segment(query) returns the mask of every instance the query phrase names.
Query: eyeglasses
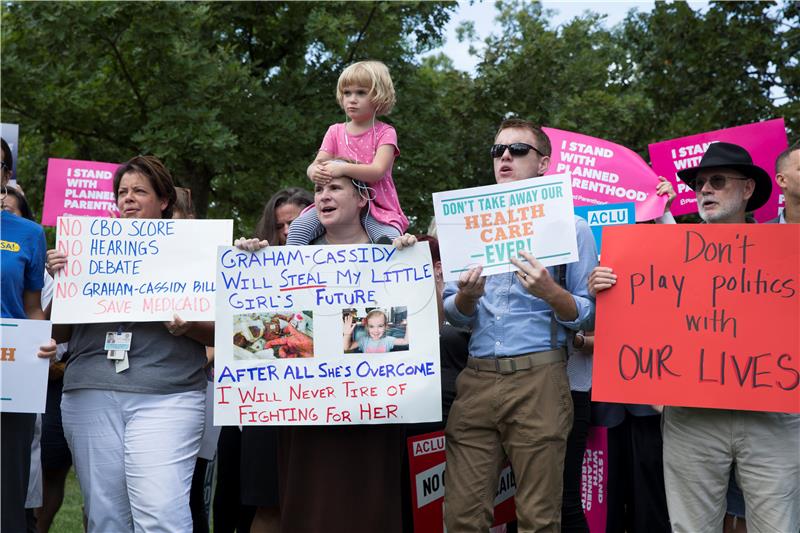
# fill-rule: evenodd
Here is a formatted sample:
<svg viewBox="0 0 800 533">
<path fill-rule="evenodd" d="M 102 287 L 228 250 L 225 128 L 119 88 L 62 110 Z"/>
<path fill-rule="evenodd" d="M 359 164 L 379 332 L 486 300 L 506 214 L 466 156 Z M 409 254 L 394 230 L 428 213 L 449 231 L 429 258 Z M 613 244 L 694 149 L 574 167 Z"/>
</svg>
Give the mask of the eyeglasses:
<svg viewBox="0 0 800 533">
<path fill-rule="evenodd" d="M 511 157 L 522 157 L 528 154 L 530 150 L 533 150 L 542 157 L 545 157 L 545 154 L 535 147 L 526 143 L 514 143 L 509 145 L 501 144 L 496 144 L 491 147 L 490 153 L 492 158 L 498 158 L 502 156 L 508 148 Z"/>
<path fill-rule="evenodd" d="M 698 178 L 689 186 L 696 192 L 700 192 L 707 182 L 710 184 L 713 190 L 721 190 L 726 187 L 728 179 L 737 180 L 746 180 L 751 178 L 743 178 L 721 175 L 714 175 L 708 178 Z"/>
</svg>

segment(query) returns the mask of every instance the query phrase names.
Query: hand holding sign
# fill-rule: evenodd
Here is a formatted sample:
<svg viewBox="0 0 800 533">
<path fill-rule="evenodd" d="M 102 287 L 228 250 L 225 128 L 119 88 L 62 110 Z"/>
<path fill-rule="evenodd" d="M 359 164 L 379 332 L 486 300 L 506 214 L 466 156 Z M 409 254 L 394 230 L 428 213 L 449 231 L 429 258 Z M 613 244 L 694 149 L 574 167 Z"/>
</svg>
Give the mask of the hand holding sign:
<svg viewBox="0 0 800 533">
<path fill-rule="evenodd" d="M 248 239 L 243 237 L 235 240 L 234 245 L 235 246 L 240 249 L 246 251 L 254 252 L 269 246 L 269 242 L 266 240 L 260 240 L 256 238 L 252 238 Z"/>
<path fill-rule="evenodd" d="M 509 260 L 519 269 L 516 273 L 518 279 L 521 285 L 532 295 L 540 298 L 546 301 L 550 301 L 558 289 L 558 286 L 550 275 L 548 270 L 532 255 L 524 251 L 520 251 L 520 255 L 524 258 L 527 263 L 513 257 Z"/>
<path fill-rule="evenodd" d="M 588 286 L 589 293 L 594 297 L 596 297 L 598 292 L 610 288 L 616 284 L 617 276 L 610 267 L 598 266 L 594 268 L 589 277 Z"/>
<path fill-rule="evenodd" d="M 52 360 L 54 359 L 57 353 L 57 347 L 56 343 L 54 339 L 50 339 L 49 343 L 44 345 L 40 345 L 37 355 L 40 358 Z"/>
<path fill-rule="evenodd" d="M 662 176 L 658 176 L 659 181 L 656 192 L 657 196 L 667 195 L 667 201 L 664 208 L 665 213 L 669 211 L 672 203 L 677 196 L 677 194 L 674 189 L 670 181 L 668 179 Z"/>
<path fill-rule="evenodd" d="M 67 255 L 64 253 L 54 249 L 52 249 L 47 251 L 46 256 L 46 268 L 49 275 L 55 278 L 57 272 L 64 268 L 67 263 Z"/>
</svg>

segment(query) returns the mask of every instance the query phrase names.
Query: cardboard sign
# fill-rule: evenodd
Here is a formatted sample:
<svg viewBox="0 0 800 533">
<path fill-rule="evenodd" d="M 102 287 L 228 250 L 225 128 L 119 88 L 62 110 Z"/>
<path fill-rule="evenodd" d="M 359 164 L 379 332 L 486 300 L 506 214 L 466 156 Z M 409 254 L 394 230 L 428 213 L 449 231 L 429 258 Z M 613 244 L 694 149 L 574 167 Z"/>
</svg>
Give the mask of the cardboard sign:
<svg viewBox="0 0 800 533">
<path fill-rule="evenodd" d="M 232 220 L 117 219 L 111 218 L 59 217 L 56 236 L 56 249 L 68 255 L 68 264 L 56 276 L 51 320 L 55 323 L 74 323 L 171 321 L 176 313 L 185 321 L 214 320 L 215 269 L 217 246 L 230 244 L 232 236 Z"/>
<path fill-rule="evenodd" d="M 606 529 L 608 509 L 608 445 L 607 428 L 599 426 L 590 426 L 587 436 L 586 447 L 583 460 L 581 482 L 581 496 L 583 510 L 591 533 L 605 533 Z"/>
<path fill-rule="evenodd" d="M 482 264 L 484 276 L 517 270 L 510 262 L 510 258 L 519 256 L 521 249 L 530 252 L 546 267 L 578 261 L 578 256 L 571 188 L 568 174 L 559 174 L 495 185 L 432 194 L 445 282 L 457 280 L 461 273 Z"/>
<path fill-rule="evenodd" d="M 727 142 L 742 146 L 750 153 L 754 164 L 762 168 L 769 174 L 773 181 L 772 193 L 768 202 L 754 213 L 756 220 L 762 222 L 775 218 L 778 213 L 780 190 L 774 182 L 776 157 L 788 146 L 788 142 L 783 118 L 713 131 L 659 142 L 648 145 L 653 169 L 658 174 L 668 178 L 673 184 L 678 195 L 671 207 L 671 213 L 678 215 L 697 212 L 696 194 L 686 184 L 677 177 L 677 171 L 698 166 L 709 145 L 715 142 Z"/>
<path fill-rule="evenodd" d="M 594 360 L 593 401 L 719 408 L 800 413 L 800 294 L 800 225 L 719 224 L 715 225 L 662 225 L 609 227 L 605 230 L 603 264 L 612 268 L 618 277 L 615 286 L 598 294 Z"/>
<path fill-rule="evenodd" d="M 612 204 L 597 206 L 575 206 L 574 211 L 575 215 L 582 217 L 586 220 L 591 229 L 599 256 L 601 252 L 602 236 L 602 227 L 616 225 L 631 224 L 635 223 L 635 203 L 623 203 L 621 204 Z"/>
<path fill-rule="evenodd" d="M 47 344 L 51 337 L 51 322 L 42 320 L 29 320 L 2 318 L 0 322 L 0 412 L 33 413 L 45 413 L 49 361 L 36 356 L 40 346 Z"/>
<path fill-rule="evenodd" d="M 109 217 L 109 210 L 118 213 L 113 187 L 113 176 L 119 165 L 114 163 L 59 159 L 50 158 L 48 162 L 42 223 L 46 226 L 55 226 L 58 217 L 64 215 Z"/>
<path fill-rule="evenodd" d="M 444 500 L 445 448 L 445 438 L 443 430 L 411 437 L 407 439 L 414 528 L 415 533 L 442 533 L 444 520 L 443 507 Z M 513 473 L 509 465 L 505 465 L 500 475 L 494 501 L 494 518 L 493 525 L 505 524 L 516 519 L 514 500 L 516 486 Z"/>
<path fill-rule="evenodd" d="M 658 174 L 635 152 L 623 146 L 601 139 L 573 132 L 544 127 L 543 130 L 551 140 L 552 152 L 548 173 L 553 174 L 570 172 L 575 206 L 611 204 L 635 201 L 636 221 L 644 221 L 660 217 L 664 212 L 666 196 L 657 197 Z"/>
<path fill-rule="evenodd" d="M 220 246 L 217 263 L 217 311 L 215 341 L 215 425 L 337 425 L 423 422 L 440 421 L 441 389 L 436 293 L 428 243 L 419 243 L 401 252 L 390 246 L 371 245 L 280 247 L 269 247 L 253 253 Z"/>
<path fill-rule="evenodd" d="M 17 176 L 16 174 L 18 158 L 18 150 L 19 128 L 18 124 L 4 123 L 0 123 L 0 136 L 9 146 L 13 160 L 12 173 L 8 183 L 13 185 L 17 185 Z"/>
</svg>

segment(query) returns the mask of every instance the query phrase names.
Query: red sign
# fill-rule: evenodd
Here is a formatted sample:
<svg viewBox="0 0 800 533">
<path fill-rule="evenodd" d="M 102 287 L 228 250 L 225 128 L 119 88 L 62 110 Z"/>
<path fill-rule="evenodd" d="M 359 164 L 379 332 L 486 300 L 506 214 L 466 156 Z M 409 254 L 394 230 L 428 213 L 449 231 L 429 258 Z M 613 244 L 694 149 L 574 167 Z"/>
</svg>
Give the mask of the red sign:
<svg viewBox="0 0 800 533">
<path fill-rule="evenodd" d="M 444 432 L 439 431 L 408 438 L 408 451 L 413 511 L 414 531 L 422 533 L 443 533 L 444 474 L 445 470 L 445 441 Z M 494 503 L 494 525 L 509 523 L 515 519 L 514 495 L 516 487 L 513 473 L 507 464 L 501 472 Z"/>
<path fill-rule="evenodd" d="M 800 283 L 800 226 L 782 224 L 678 225 L 611 226 L 604 229 L 603 264 L 612 268 L 618 277 L 615 286 L 598 294 L 597 307 L 593 400 L 617 402 L 800 413 Z"/>
</svg>

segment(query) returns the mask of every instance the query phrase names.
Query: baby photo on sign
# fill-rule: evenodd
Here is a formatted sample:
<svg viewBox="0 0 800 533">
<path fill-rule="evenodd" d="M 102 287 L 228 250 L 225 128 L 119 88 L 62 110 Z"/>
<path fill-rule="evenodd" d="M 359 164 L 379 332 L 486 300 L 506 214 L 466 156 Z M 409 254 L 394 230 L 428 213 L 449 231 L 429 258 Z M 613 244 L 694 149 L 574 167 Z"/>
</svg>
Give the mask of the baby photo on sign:
<svg viewBox="0 0 800 533">
<path fill-rule="evenodd" d="M 407 317 L 407 307 L 392 307 L 389 312 L 381 308 L 368 308 L 362 313 L 354 309 L 346 309 L 342 311 L 343 323 L 343 348 L 345 353 L 384 353 L 394 351 L 404 351 L 409 349 Z"/>
<path fill-rule="evenodd" d="M 312 358 L 314 354 L 313 331 L 313 311 L 299 311 L 291 314 L 269 313 L 253 313 L 233 316 L 233 350 L 235 360 L 261 359 Z"/>
</svg>

